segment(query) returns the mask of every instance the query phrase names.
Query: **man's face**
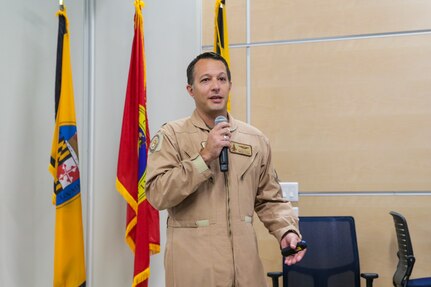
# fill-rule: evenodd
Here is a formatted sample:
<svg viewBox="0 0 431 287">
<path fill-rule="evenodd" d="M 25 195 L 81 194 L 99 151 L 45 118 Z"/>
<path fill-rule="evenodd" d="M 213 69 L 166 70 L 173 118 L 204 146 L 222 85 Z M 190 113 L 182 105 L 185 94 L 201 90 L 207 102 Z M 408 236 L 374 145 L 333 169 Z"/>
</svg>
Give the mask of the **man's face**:
<svg viewBox="0 0 431 287">
<path fill-rule="evenodd" d="M 197 110 L 206 115 L 212 117 L 226 113 L 226 109 L 229 92 L 231 87 L 231 83 L 228 79 L 227 72 L 223 62 L 211 59 L 201 59 L 195 64 L 194 71 L 194 81 L 192 85 L 188 85 L 187 89 L 190 95 L 194 98 Z"/>
</svg>

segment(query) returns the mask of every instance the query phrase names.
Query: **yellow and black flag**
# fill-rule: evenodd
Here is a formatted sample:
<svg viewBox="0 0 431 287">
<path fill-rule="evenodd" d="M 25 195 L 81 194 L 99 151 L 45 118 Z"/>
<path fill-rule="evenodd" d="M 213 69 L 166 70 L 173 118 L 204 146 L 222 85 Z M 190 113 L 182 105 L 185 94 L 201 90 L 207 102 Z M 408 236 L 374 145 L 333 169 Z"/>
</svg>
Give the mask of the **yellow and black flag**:
<svg viewBox="0 0 431 287">
<path fill-rule="evenodd" d="M 228 35 L 227 21 L 226 12 L 226 7 L 225 0 L 216 0 L 215 9 L 215 22 L 214 45 L 214 52 L 220 55 L 225 59 L 229 66 L 230 66 L 229 44 Z M 230 113 L 230 95 L 227 104 L 227 109 Z"/>
<path fill-rule="evenodd" d="M 53 138 L 49 170 L 53 177 L 54 183 L 53 203 L 56 207 L 55 239 L 54 256 L 54 272 L 53 287 L 84 287 L 86 283 L 85 261 L 82 218 L 78 148 L 77 132 L 74 102 L 71 64 L 68 20 L 65 8 L 58 10 L 59 23 L 57 49 L 56 77 L 55 88 L 55 126 Z"/>
</svg>

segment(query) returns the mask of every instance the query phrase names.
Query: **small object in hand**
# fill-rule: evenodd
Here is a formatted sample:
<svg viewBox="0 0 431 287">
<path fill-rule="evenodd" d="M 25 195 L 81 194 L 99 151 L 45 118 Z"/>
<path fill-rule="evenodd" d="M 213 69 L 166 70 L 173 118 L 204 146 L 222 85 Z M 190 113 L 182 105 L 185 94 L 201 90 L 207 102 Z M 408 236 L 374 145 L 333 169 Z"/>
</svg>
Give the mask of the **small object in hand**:
<svg viewBox="0 0 431 287">
<path fill-rule="evenodd" d="M 302 240 L 303 241 L 298 242 L 296 247 L 297 248 L 293 249 L 289 247 L 286 247 L 281 250 L 282 255 L 285 257 L 295 254 L 298 252 L 303 250 L 307 248 L 307 246 L 306 241 Z"/>
</svg>

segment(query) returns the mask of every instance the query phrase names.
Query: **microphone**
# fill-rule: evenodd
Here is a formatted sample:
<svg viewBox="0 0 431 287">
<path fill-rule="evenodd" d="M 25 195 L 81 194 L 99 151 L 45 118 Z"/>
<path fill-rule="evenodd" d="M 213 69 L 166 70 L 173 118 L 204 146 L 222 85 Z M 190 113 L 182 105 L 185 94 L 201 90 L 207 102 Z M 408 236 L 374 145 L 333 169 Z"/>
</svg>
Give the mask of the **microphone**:
<svg viewBox="0 0 431 287">
<path fill-rule="evenodd" d="M 227 147 L 223 147 L 219 156 L 220 170 L 220 171 L 224 172 L 228 171 L 228 151 Z M 217 116 L 215 120 L 215 125 L 216 125 L 223 122 L 228 122 L 227 118 L 223 116 Z"/>
</svg>

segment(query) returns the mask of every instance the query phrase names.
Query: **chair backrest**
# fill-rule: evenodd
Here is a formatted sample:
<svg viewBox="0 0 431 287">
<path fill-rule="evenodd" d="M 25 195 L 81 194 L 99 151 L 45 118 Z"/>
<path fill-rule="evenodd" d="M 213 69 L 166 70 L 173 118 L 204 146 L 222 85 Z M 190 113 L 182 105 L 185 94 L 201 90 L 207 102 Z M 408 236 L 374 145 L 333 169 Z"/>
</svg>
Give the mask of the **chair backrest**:
<svg viewBox="0 0 431 287">
<path fill-rule="evenodd" d="M 297 264 L 290 266 L 283 264 L 283 287 L 360 287 L 360 270 L 358 250 L 354 218 L 350 216 L 312 216 L 310 217 L 300 217 L 299 226 L 303 239 L 307 242 L 308 248 L 306 256 Z"/>
<path fill-rule="evenodd" d="M 392 216 L 394 221 L 397 239 L 398 248 L 398 252 L 397 254 L 399 259 L 396 270 L 393 277 L 393 282 L 394 286 L 399 287 L 406 286 L 408 280 L 412 272 L 413 267 L 415 262 L 411 240 L 408 227 L 407 222 L 404 216 L 397 212 L 391 211 L 390 213 Z"/>
</svg>

